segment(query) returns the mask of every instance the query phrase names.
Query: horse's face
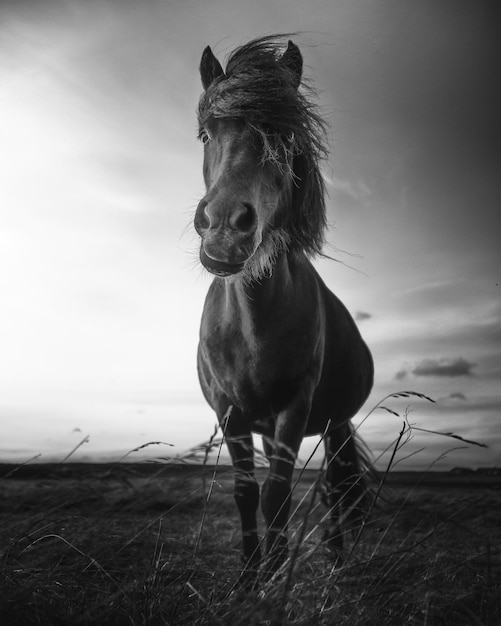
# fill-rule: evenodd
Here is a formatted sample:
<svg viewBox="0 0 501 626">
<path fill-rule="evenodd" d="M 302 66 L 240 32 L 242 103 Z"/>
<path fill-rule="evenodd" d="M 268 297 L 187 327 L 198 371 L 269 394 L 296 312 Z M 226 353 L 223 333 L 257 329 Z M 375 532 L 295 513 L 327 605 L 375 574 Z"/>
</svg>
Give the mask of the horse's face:
<svg viewBox="0 0 501 626">
<path fill-rule="evenodd" d="M 210 118 L 200 131 L 200 137 L 204 144 L 204 161 L 203 172 L 207 191 L 197 207 L 194 223 L 197 232 L 201 238 L 200 259 L 205 268 L 217 276 L 228 276 L 241 272 L 259 257 L 258 251 L 273 225 L 275 215 L 280 209 L 291 185 L 290 165 L 287 161 L 289 156 L 284 153 L 282 161 L 273 162 L 263 159 L 263 149 L 261 136 L 242 122 L 234 119 Z"/>
<path fill-rule="evenodd" d="M 201 78 L 207 100 L 199 113 L 200 137 L 204 144 L 204 177 L 207 191 L 196 209 L 194 225 L 201 238 L 200 258 L 203 265 L 211 272 L 219 276 L 229 276 L 243 272 L 250 277 L 259 277 L 270 271 L 277 254 L 288 247 L 290 237 L 283 225 L 285 209 L 291 196 L 293 184 L 294 127 L 304 127 L 304 119 L 291 125 L 277 124 L 277 119 L 283 122 L 282 112 L 286 109 L 290 118 L 290 99 L 294 100 L 294 111 L 302 108 L 297 96 L 302 72 L 302 57 L 296 45 L 289 41 L 286 51 L 278 58 L 270 51 L 265 55 L 251 44 L 243 67 L 238 65 L 243 59 L 229 61 L 226 74 L 208 46 L 203 52 L 200 67 Z M 248 98 L 254 93 L 249 106 Z"/>
</svg>

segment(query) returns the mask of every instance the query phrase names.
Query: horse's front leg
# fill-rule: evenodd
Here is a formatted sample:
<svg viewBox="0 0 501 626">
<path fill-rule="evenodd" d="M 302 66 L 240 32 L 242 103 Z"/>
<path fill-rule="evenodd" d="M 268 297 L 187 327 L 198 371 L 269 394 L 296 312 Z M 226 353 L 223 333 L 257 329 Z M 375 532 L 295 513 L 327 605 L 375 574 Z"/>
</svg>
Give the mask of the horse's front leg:
<svg viewBox="0 0 501 626">
<path fill-rule="evenodd" d="M 295 462 L 304 433 L 310 409 L 311 402 L 305 400 L 295 402 L 292 406 L 278 414 L 275 428 L 274 441 L 269 451 L 267 451 L 270 464 L 269 473 L 262 490 L 261 505 L 267 528 L 266 541 L 266 567 L 269 575 L 274 574 L 287 558 L 288 552 L 287 530 L 291 503 L 291 486 Z"/>
<path fill-rule="evenodd" d="M 259 487 L 254 474 L 254 452 L 252 436 L 248 422 L 240 410 L 231 405 L 222 421 L 222 425 L 226 443 L 232 459 L 232 463 L 235 471 L 234 482 L 234 497 L 240 514 L 243 544 L 243 556 L 244 568 L 241 575 L 241 581 L 244 582 L 255 577 L 260 560 L 260 551 L 257 530 L 257 521 L 256 514 L 259 502 Z"/>
</svg>

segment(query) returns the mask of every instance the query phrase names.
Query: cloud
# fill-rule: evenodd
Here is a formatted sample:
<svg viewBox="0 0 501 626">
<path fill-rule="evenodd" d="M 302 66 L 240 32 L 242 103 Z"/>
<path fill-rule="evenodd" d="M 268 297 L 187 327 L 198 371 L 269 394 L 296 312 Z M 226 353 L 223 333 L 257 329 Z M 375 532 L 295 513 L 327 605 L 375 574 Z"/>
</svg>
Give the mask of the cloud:
<svg viewBox="0 0 501 626">
<path fill-rule="evenodd" d="M 453 359 L 448 359 L 446 358 L 438 360 L 432 359 L 425 359 L 416 365 L 412 371 L 415 376 L 435 376 L 446 377 L 467 376 L 471 376 L 471 369 L 476 365 L 459 356 L 459 358 Z"/>
<path fill-rule="evenodd" d="M 449 399 L 456 400 L 465 401 L 467 400 L 466 396 L 462 393 L 460 392 L 450 393 Z"/>
<path fill-rule="evenodd" d="M 359 322 L 365 321 L 372 318 L 372 314 L 362 311 L 357 311 L 355 315 L 355 320 Z"/>
<path fill-rule="evenodd" d="M 398 380 L 404 380 L 410 373 L 417 377 L 447 377 L 472 376 L 471 369 L 477 365 L 472 363 L 461 357 L 456 358 L 424 359 L 411 368 L 403 368 L 394 376 Z M 455 399 L 465 399 L 464 396 L 461 398 L 462 394 L 451 394 Z"/>
<path fill-rule="evenodd" d="M 454 392 L 440 397 L 436 399 L 438 403 L 440 403 L 442 407 L 444 406 L 453 407 L 456 409 L 462 406 L 467 410 L 471 410 L 471 407 L 467 407 L 470 403 L 469 399 L 464 393 L 460 392 Z"/>
</svg>

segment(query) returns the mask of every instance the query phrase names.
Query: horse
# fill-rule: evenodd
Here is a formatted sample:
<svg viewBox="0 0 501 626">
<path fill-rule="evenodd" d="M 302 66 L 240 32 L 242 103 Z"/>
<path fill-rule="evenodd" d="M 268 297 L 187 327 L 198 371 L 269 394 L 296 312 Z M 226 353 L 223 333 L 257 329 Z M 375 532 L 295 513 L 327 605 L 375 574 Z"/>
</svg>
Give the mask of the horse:
<svg viewBox="0 0 501 626">
<path fill-rule="evenodd" d="M 365 492 L 363 455 L 350 420 L 366 401 L 373 383 L 373 360 L 349 311 L 327 287 L 311 263 L 312 258 L 321 254 L 326 226 L 325 189 L 320 164 L 326 153 L 326 124 L 313 101 L 314 92 L 304 81 L 300 48 L 281 34 L 254 39 L 233 51 L 224 70 L 208 45 L 203 52 L 199 68 L 203 88 L 198 107 L 198 135 L 204 149 L 203 174 L 206 190 L 195 211 L 194 226 L 200 238 L 199 260 L 214 277 L 203 307 L 197 359 L 198 377 L 205 398 L 216 414 L 234 467 L 234 496 L 240 516 L 243 546 L 242 577 L 263 567 L 270 576 L 276 575 L 288 556 L 287 530 L 291 503 L 292 477 L 300 445 L 304 437 L 322 434 L 325 446 L 330 523 L 326 538 L 327 547 L 339 553 L 343 542 L 339 529 L 341 510 L 358 511 Z M 270 469 L 260 492 L 255 475 L 252 433 L 261 434 Z M 257 524 L 259 502 L 266 523 L 265 556 L 262 560 Z"/>
</svg>

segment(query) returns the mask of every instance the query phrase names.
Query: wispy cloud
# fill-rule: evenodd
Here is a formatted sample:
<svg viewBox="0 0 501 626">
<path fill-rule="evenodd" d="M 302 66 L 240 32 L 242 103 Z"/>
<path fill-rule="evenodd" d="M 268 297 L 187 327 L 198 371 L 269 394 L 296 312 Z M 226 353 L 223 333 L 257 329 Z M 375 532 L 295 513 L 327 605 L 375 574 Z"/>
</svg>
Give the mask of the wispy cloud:
<svg viewBox="0 0 501 626">
<path fill-rule="evenodd" d="M 336 194 L 336 193 L 356 201 L 367 200 L 372 194 L 372 192 L 368 185 L 361 179 L 355 181 L 337 178 L 328 176 L 325 172 L 321 173 L 331 193 Z"/>
</svg>

